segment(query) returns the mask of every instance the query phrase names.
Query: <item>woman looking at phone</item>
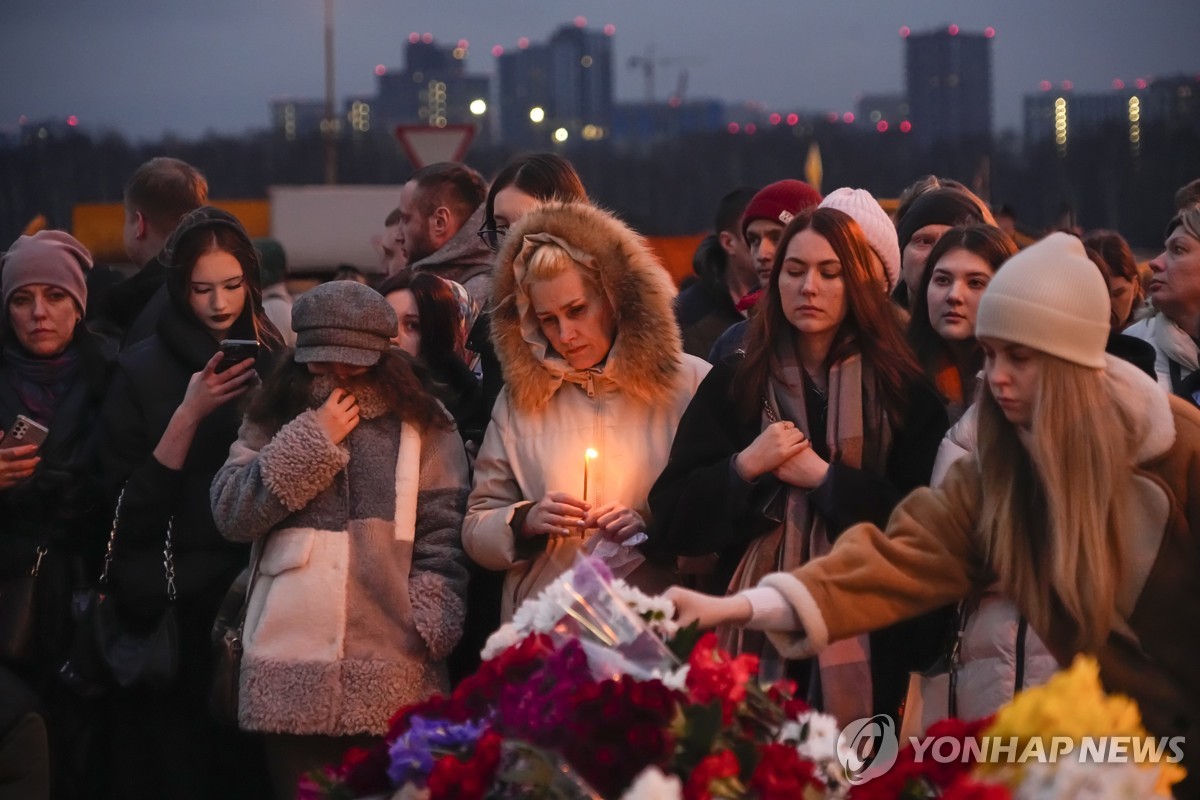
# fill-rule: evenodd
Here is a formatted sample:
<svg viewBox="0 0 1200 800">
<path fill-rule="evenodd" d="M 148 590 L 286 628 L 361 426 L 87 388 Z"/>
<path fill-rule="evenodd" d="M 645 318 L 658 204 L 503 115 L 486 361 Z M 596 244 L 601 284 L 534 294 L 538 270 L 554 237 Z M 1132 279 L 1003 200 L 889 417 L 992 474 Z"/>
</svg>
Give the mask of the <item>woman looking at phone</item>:
<svg viewBox="0 0 1200 800">
<path fill-rule="evenodd" d="M 172 527 L 172 546 L 178 596 L 175 605 L 180 635 L 180 670 L 175 687 L 164 697 L 146 698 L 132 694 L 114 698 L 112 767 L 114 796 L 155 798 L 262 796 L 253 778 L 263 765 L 244 763 L 254 750 L 208 720 L 205 701 L 210 681 L 210 629 L 225 591 L 249 560 L 249 547 L 224 540 L 214 523 L 209 504 L 209 488 L 237 435 L 241 415 L 234 402 L 250 389 L 281 346 L 279 335 L 262 311 L 258 257 L 242 224 L 227 212 L 204 206 L 184 216 L 164 251 L 168 300 L 153 336 L 122 353 L 104 409 L 98 458 L 113 508 L 122 489 L 110 589 L 125 614 L 156 619 L 167 601 L 162 551 L 169 522 Z M 229 339 L 259 340 L 260 355 L 218 372 L 222 357 L 219 342 Z"/>
<path fill-rule="evenodd" d="M 69 645 L 69 601 L 86 545 L 92 540 L 103 515 L 97 484 L 91 475 L 87 444 L 102 402 L 114 347 L 92 335 L 82 320 L 87 310 L 86 274 L 93 262 L 87 248 L 63 231 L 44 231 L 19 238 L 3 258 L 0 286 L 0 464 L 0 579 L 14 579 L 38 568 L 34 588 L 35 621 L 30 634 L 19 642 L 5 635 L 0 663 L 16 672 L 34 689 L 44 710 L 50 738 L 56 787 L 64 797 L 80 794 L 88 765 L 77 756 L 82 750 L 65 732 L 81 730 L 80 709 L 59 691 L 54 677 Z"/>
</svg>

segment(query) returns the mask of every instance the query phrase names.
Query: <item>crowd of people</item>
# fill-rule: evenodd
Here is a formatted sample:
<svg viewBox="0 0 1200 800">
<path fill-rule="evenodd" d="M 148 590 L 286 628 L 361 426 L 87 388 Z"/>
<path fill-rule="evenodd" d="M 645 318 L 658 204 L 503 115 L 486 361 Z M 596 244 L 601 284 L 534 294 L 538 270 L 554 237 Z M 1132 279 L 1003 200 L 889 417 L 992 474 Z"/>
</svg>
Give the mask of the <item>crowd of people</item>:
<svg viewBox="0 0 1200 800">
<path fill-rule="evenodd" d="M 951 706 L 962 716 L 983 717 L 1084 650 L 1098 655 L 1106 687 L 1137 699 L 1151 732 L 1200 742 L 1200 673 L 1193 666 L 1200 605 L 1188 589 L 1200 557 L 1200 180 L 1181 189 L 1161 252 L 1144 272 L 1118 232 L 1022 234 L 1023 249 L 965 185 L 931 175 L 912 184 L 891 216 L 868 191 L 847 186 L 825 194 L 797 179 L 733 189 L 716 204 L 713 230 L 696 251 L 695 274 L 679 291 L 645 239 L 614 214 L 591 203 L 572 164 L 553 154 L 518 156 L 489 182 L 464 164 L 439 163 L 418 170 L 401 190 L 382 245 L 384 278 L 374 287 L 350 273 L 292 296 L 279 243 L 252 239 L 236 216 L 209 205 L 205 177 L 186 162 L 158 157 L 141 166 L 125 186 L 124 245 L 138 271 L 123 279 L 65 231 L 43 230 L 12 242 L 0 263 L 0 776 L 0 796 L 72 798 L 293 798 L 302 775 L 385 733 L 390 713 L 472 674 L 487 636 L 584 552 L 602 559 L 638 588 L 674 599 L 681 622 L 716 628 L 726 649 L 759 655 L 763 679 L 790 677 L 808 701 L 844 722 L 878 713 L 919 716 L 920 675 L 954 652 Z M 126 627 L 149 631 L 171 612 L 178 665 L 165 686 L 117 682 L 83 692 L 73 667 L 97 577 Z M 210 714 L 214 625 L 239 577 L 247 582 L 236 726 Z"/>
</svg>

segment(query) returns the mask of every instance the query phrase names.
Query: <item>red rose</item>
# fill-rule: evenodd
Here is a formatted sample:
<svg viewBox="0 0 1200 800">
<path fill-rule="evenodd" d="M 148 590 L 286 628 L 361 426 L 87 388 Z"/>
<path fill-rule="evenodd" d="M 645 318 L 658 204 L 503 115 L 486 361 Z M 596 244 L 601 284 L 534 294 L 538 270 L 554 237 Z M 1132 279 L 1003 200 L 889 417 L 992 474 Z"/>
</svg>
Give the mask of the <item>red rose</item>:
<svg viewBox="0 0 1200 800">
<path fill-rule="evenodd" d="M 783 744 L 768 744 L 760 749 L 760 760 L 750 780 L 750 788 L 757 793 L 758 800 L 790 800 L 801 797 L 806 786 L 812 785 L 817 788 L 823 788 L 823 784 L 814 778 L 814 765 L 801 757 L 795 747 Z"/>
<path fill-rule="evenodd" d="M 982 783 L 963 777 L 956 781 L 942 793 L 941 800 L 1012 800 L 1011 792 L 1005 787 L 998 784 Z"/>
<path fill-rule="evenodd" d="M 710 755 L 701 760 L 688 779 L 684 787 L 684 800 L 709 800 L 713 799 L 711 784 L 716 781 L 736 778 L 739 774 L 740 766 L 735 755 L 730 750 L 724 750 L 718 753 Z"/>
<path fill-rule="evenodd" d="M 716 700 L 721 701 L 724 721 L 727 725 L 732 720 L 734 709 L 745 699 L 747 683 L 758 671 L 758 657 L 747 654 L 732 658 L 718 647 L 715 634 L 710 632 L 701 637 L 689 658 L 689 668 L 686 681 L 690 699 L 695 703 L 704 705 Z"/>
<path fill-rule="evenodd" d="M 495 780 L 501 754 L 501 737 L 490 729 L 481 736 L 470 759 L 464 762 L 452 755 L 444 756 L 436 761 L 427 782 L 431 800 L 483 800 Z"/>
</svg>

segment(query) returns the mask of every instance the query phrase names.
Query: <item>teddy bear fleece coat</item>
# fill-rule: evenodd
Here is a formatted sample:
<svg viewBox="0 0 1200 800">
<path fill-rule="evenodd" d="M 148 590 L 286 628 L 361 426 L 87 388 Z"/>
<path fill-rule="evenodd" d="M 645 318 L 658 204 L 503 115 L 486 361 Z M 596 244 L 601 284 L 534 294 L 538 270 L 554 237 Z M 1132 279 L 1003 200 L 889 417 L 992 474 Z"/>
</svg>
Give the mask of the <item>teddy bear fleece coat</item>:
<svg viewBox="0 0 1200 800">
<path fill-rule="evenodd" d="M 211 489 L 214 516 L 224 536 L 237 541 L 261 540 L 260 573 L 251 592 L 244 632 L 239 719 L 242 729 L 279 733 L 341 735 L 385 733 L 390 715 L 399 707 L 448 688 L 443 660 L 460 637 L 468 576 L 460 534 L 468 482 L 467 461 L 460 438 L 452 428 L 419 432 L 358 393 L 362 421 L 339 446 L 330 442 L 311 409 L 274 432 L 247 419 Z"/>
</svg>

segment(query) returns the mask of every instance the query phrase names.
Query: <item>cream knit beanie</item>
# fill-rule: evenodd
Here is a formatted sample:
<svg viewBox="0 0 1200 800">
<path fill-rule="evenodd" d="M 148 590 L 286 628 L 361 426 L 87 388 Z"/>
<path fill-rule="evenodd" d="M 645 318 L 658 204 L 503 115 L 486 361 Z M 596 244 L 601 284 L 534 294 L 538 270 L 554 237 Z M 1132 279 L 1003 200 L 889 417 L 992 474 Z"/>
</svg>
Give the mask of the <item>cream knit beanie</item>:
<svg viewBox="0 0 1200 800">
<path fill-rule="evenodd" d="M 878 256 L 884 267 L 887 291 L 894 289 L 900 278 L 901 256 L 896 229 L 891 220 L 875 198 L 867 190 L 842 187 L 832 192 L 822 200 L 819 207 L 833 208 L 842 211 L 854 219 L 862 229 L 869 245 Z"/>
<path fill-rule="evenodd" d="M 1020 344 L 1086 367 L 1101 368 L 1105 365 L 1105 349 L 1109 333 L 1110 300 L 1106 284 L 1100 272 L 1087 256 L 1082 242 L 1070 234 L 1054 233 L 1009 258 L 993 277 L 979 302 L 975 332 L 977 337 L 992 337 Z"/>
</svg>

